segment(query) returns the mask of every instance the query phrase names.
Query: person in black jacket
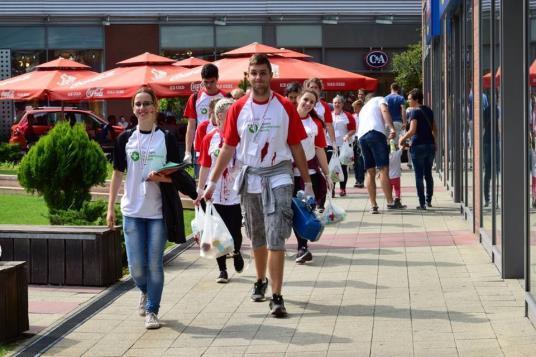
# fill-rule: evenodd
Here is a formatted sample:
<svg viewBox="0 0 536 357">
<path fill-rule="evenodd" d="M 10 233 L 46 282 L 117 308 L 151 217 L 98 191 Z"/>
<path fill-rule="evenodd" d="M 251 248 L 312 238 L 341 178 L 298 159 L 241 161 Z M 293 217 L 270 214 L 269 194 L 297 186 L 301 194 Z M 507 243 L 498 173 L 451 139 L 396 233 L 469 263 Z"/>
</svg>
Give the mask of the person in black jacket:
<svg viewBox="0 0 536 357">
<path fill-rule="evenodd" d="M 169 176 L 160 175 L 156 171 L 168 162 L 179 162 L 178 147 L 175 137 L 159 128 L 156 123 L 157 109 L 157 99 L 153 91 L 146 87 L 141 87 L 132 99 L 133 110 L 138 120 L 138 127 L 124 132 L 117 138 L 113 165 L 114 170 L 110 187 L 107 219 L 108 227 L 113 228 L 115 224 L 114 204 L 125 172 L 127 171 L 121 205 L 126 249 L 130 274 L 141 293 L 138 308 L 138 314 L 145 317 L 145 328 L 150 329 L 160 328 L 160 324 L 157 315 L 159 310 L 164 281 L 163 264 L 163 254 L 166 240 L 180 242 L 185 240 L 181 206 L 177 191 L 178 188 L 195 199 L 197 195 L 193 179 L 188 180 L 185 172 L 180 170 Z"/>
</svg>

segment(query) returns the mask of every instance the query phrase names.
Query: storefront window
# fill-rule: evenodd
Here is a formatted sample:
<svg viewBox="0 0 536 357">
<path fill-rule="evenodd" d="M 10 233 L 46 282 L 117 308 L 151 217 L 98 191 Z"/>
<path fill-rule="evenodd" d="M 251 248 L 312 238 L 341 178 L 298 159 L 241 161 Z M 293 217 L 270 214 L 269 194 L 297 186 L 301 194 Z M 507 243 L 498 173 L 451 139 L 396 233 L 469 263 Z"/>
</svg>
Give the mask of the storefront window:
<svg viewBox="0 0 536 357">
<path fill-rule="evenodd" d="M 214 48 L 194 48 L 196 49 L 188 48 L 179 48 L 175 49 L 167 49 L 161 50 L 160 55 L 173 59 L 178 60 L 186 59 L 193 56 L 194 57 L 210 61 L 214 60 Z"/>
<path fill-rule="evenodd" d="M 490 44 L 492 39 L 492 27 L 491 16 L 492 12 L 491 1 L 482 2 L 481 17 L 481 39 L 480 37 L 481 48 L 480 52 L 481 68 L 481 89 L 480 112 L 481 154 L 481 176 L 482 222 L 482 228 L 486 235 L 488 246 L 492 245 L 493 227 L 491 197 L 492 166 L 491 151 L 492 132 L 491 129 L 491 107 L 492 79 L 491 81 L 492 65 L 491 61 L 492 47 Z"/>
<path fill-rule="evenodd" d="M 160 41 L 162 49 L 189 49 L 212 48 L 214 47 L 214 30 L 213 26 L 160 26 Z"/>
<path fill-rule="evenodd" d="M 531 1 L 529 16 L 530 16 L 529 27 L 528 62 L 529 66 L 529 96 L 530 100 L 529 123 L 529 152 L 528 156 L 529 160 L 529 169 L 528 171 L 530 176 L 528 181 L 530 186 L 530 206 L 531 204 L 529 219 L 530 228 L 529 243 L 529 271 L 528 275 L 529 289 L 530 294 L 536 299 L 536 4 Z"/>
<path fill-rule="evenodd" d="M 280 25 L 276 27 L 276 32 L 277 46 L 280 47 L 290 48 L 298 46 L 303 47 L 322 47 L 322 27 L 319 25 Z"/>
<path fill-rule="evenodd" d="M 501 55 L 500 55 L 502 43 L 501 42 L 500 30 L 501 4 L 501 0 L 495 0 L 494 27 L 494 68 L 493 72 L 494 76 L 494 106 L 495 110 L 492 113 L 493 120 L 492 125 L 493 138 L 492 145 L 494 146 L 492 153 L 493 186 L 494 194 L 492 198 L 493 202 L 493 207 L 495 211 L 495 245 L 500 251 L 502 244 L 502 232 L 501 228 L 502 216 L 502 195 L 501 154 L 502 132 L 501 88 L 500 81 Z"/>
<path fill-rule="evenodd" d="M 219 48 L 235 48 L 247 45 L 254 42 L 262 43 L 262 26 L 216 26 L 216 46 Z"/>
<path fill-rule="evenodd" d="M 9 49 L 21 49 L 30 50 L 45 49 L 45 27 L 39 27 L 29 26 L 27 27 L 0 27 L 0 48 Z"/>
<path fill-rule="evenodd" d="M 47 28 L 48 34 L 48 48 L 57 49 L 100 49 L 104 48 L 104 35 L 102 27 L 92 26 L 51 26 Z"/>
<path fill-rule="evenodd" d="M 98 72 L 102 72 L 102 50 L 64 50 L 49 50 L 48 55 L 49 60 L 56 59 L 60 57 L 72 60 L 90 66 L 93 71 Z"/>
<path fill-rule="evenodd" d="M 36 65 L 46 62 L 46 51 L 42 50 L 13 50 L 11 53 L 11 72 L 12 76 L 15 76 L 26 73 L 34 69 Z"/>
<path fill-rule="evenodd" d="M 465 73 L 464 80 L 465 88 L 464 93 L 465 101 L 463 109 L 465 114 L 466 120 L 464 120 L 464 135 L 467 145 L 464 145 L 464 172 L 465 202 L 466 206 L 472 211 L 473 205 L 473 150 L 474 144 L 473 134 L 474 130 L 473 123 L 473 111 L 472 106 L 473 88 L 472 84 L 473 80 L 473 25 L 472 0 L 465 0 L 465 30 L 465 51 L 464 55 Z"/>
</svg>

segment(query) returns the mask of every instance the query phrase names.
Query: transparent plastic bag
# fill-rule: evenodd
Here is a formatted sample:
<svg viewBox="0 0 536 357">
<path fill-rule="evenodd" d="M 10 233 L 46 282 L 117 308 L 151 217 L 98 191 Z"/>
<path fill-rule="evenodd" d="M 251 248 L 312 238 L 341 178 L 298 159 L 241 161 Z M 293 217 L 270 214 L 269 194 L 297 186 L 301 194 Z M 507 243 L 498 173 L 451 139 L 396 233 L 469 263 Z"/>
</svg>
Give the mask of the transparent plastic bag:
<svg viewBox="0 0 536 357">
<path fill-rule="evenodd" d="M 200 205 L 199 205 L 195 207 L 195 216 L 191 223 L 192 235 L 195 241 L 199 244 L 200 242 L 201 235 L 204 227 L 205 213 Z"/>
<path fill-rule="evenodd" d="M 331 158 L 328 164 L 329 174 L 331 178 L 333 183 L 345 181 L 344 180 L 344 175 L 342 171 L 342 167 L 338 155 L 334 153 Z"/>
<path fill-rule="evenodd" d="M 205 214 L 203 231 L 201 235 L 200 250 L 200 256 L 205 258 L 214 259 L 227 254 L 234 250 L 234 241 L 230 233 L 222 219 L 217 212 L 210 200 L 207 204 Z"/>
<path fill-rule="evenodd" d="M 342 165 L 349 165 L 353 163 L 354 159 L 354 153 L 352 147 L 352 145 L 348 142 L 346 140 L 340 148 L 339 155 L 339 160 Z"/>
<path fill-rule="evenodd" d="M 344 209 L 335 205 L 332 200 L 331 195 L 327 194 L 327 203 L 323 212 L 321 218 L 322 223 L 326 224 L 332 224 L 337 223 L 345 219 L 346 213 Z"/>
</svg>

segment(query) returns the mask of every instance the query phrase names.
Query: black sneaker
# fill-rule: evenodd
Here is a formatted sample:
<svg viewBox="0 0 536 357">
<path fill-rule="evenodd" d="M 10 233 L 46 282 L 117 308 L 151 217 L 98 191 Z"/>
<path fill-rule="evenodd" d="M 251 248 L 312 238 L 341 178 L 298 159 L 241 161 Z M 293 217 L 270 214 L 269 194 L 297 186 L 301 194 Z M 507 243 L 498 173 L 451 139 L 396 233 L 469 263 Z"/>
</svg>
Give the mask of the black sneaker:
<svg viewBox="0 0 536 357">
<path fill-rule="evenodd" d="M 219 277 L 216 280 L 217 283 L 227 283 L 229 281 L 227 271 L 220 271 Z"/>
<path fill-rule="evenodd" d="M 299 264 L 303 264 L 306 262 L 311 262 L 313 259 L 313 257 L 311 253 L 306 249 L 299 249 L 296 258 L 296 263 Z"/>
<path fill-rule="evenodd" d="M 286 309 L 284 305 L 284 301 L 282 295 L 274 294 L 269 304 L 270 309 L 271 313 L 274 317 L 279 318 L 286 317 L 287 313 Z"/>
<path fill-rule="evenodd" d="M 395 208 L 399 209 L 403 209 L 406 208 L 406 205 L 403 205 L 401 202 L 400 198 L 395 198 L 394 202 Z"/>
<path fill-rule="evenodd" d="M 430 208 L 432 207 L 432 201 L 431 200 L 427 200 L 426 202 L 426 206 Z"/>
<path fill-rule="evenodd" d="M 379 206 L 372 206 L 370 210 L 370 213 L 373 214 L 378 214 L 380 213 L 378 207 Z"/>
<path fill-rule="evenodd" d="M 419 205 L 421 206 L 417 206 L 416 209 L 419 210 L 426 210 L 426 206 L 424 205 Z"/>
<path fill-rule="evenodd" d="M 260 279 L 255 282 L 252 291 L 251 297 L 251 301 L 256 302 L 261 302 L 266 300 L 265 295 L 268 285 L 268 280 L 266 277 L 264 282 Z"/>
<path fill-rule="evenodd" d="M 236 272 L 241 274 L 244 268 L 244 260 L 240 252 L 235 252 L 235 254 L 233 256 L 234 267 Z"/>
</svg>

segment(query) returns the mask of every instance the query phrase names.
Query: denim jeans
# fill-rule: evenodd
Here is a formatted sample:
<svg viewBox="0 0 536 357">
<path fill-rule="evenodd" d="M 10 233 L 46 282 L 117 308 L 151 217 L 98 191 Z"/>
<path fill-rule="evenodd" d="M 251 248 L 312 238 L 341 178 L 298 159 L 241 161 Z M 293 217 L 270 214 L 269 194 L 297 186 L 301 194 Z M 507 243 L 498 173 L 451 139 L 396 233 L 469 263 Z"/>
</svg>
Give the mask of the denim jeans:
<svg viewBox="0 0 536 357">
<path fill-rule="evenodd" d="M 414 169 L 415 175 L 416 187 L 420 205 L 424 206 L 427 201 L 429 202 L 432 200 L 434 184 L 432 173 L 432 167 L 435 155 L 435 145 L 431 144 L 423 144 L 419 145 L 415 145 L 410 148 L 410 152 Z M 426 198 L 425 195 L 424 190 L 423 177 L 426 182 Z"/>
<path fill-rule="evenodd" d="M 365 171 L 364 162 L 361 151 L 361 148 L 358 140 L 355 140 L 354 143 L 353 147 L 354 153 L 354 171 L 356 182 L 357 183 L 364 183 L 365 177 Z"/>
<path fill-rule="evenodd" d="M 364 161 L 365 169 L 375 168 L 379 169 L 386 166 L 389 166 L 389 147 L 387 143 L 387 137 L 382 133 L 376 130 L 372 130 L 360 137 L 359 141 L 361 148 Z"/>
<path fill-rule="evenodd" d="M 136 285 L 143 293 L 147 293 L 147 300 L 146 311 L 157 314 L 159 310 L 163 287 L 164 280 L 163 263 L 163 254 L 165 245 L 167 238 L 165 225 L 163 219 L 152 219 L 138 218 L 123 216 L 123 226 L 129 270 L 132 277 Z"/>
</svg>

